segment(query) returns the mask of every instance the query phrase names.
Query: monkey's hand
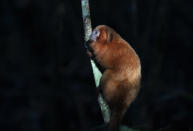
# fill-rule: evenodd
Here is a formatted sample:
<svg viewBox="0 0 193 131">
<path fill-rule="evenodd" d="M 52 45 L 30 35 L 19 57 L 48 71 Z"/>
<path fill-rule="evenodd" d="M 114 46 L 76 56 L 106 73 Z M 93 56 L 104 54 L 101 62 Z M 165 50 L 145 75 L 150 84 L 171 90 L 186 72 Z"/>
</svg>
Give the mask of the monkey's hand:
<svg viewBox="0 0 193 131">
<path fill-rule="evenodd" d="M 98 37 L 99 37 L 100 33 L 101 32 L 97 29 L 94 29 L 91 34 L 88 41 L 86 41 L 85 46 L 85 47 L 87 50 L 87 52 L 90 58 L 91 57 L 93 60 L 95 57 L 94 52 L 92 48 L 91 49 L 90 45 L 92 42 L 96 42 Z"/>
<path fill-rule="evenodd" d="M 92 42 L 92 40 L 87 40 L 89 41 L 86 41 L 84 45 L 87 50 L 87 53 L 90 58 L 94 59 L 95 56 L 94 53 L 93 49 L 90 47 L 90 45 Z"/>
</svg>

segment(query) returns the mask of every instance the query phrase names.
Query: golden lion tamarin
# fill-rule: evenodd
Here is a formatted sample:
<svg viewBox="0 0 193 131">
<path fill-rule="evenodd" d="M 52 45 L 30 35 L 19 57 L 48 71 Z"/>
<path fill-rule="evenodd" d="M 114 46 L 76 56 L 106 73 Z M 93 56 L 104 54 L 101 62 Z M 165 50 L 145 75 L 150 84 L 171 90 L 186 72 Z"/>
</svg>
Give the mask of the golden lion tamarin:
<svg viewBox="0 0 193 131">
<path fill-rule="evenodd" d="M 104 69 L 104 71 L 99 84 L 99 89 L 111 110 L 111 116 L 109 124 L 109 131 L 118 131 L 123 117 L 128 107 L 135 98 L 139 90 L 140 85 L 141 73 L 141 69 L 140 60 L 138 56 L 132 47 L 117 33 L 111 28 L 105 25 L 98 25 L 93 31 L 89 39 L 86 43 L 87 50 L 89 56 L 99 65 Z"/>
</svg>

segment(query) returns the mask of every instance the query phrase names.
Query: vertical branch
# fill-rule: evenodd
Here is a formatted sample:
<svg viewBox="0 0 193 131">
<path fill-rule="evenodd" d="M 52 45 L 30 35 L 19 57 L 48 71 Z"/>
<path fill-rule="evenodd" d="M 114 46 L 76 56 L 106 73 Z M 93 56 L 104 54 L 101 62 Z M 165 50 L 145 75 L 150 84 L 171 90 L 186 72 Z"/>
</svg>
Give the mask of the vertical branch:
<svg viewBox="0 0 193 131">
<path fill-rule="evenodd" d="M 88 0 L 81 0 L 82 12 L 83 22 L 85 34 L 85 41 L 87 41 L 88 40 L 91 33 L 92 32 L 91 23 L 90 15 L 89 4 Z M 98 99 L 99 104 L 102 112 L 103 118 L 105 123 L 108 123 L 110 119 L 110 111 L 108 106 L 101 95 L 102 94 L 99 94 Z M 91 64 L 94 76 L 95 84 L 97 88 L 98 88 L 100 80 L 102 75 L 98 68 L 97 67 L 94 61 L 92 60 L 91 59 Z"/>
<path fill-rule="evenodd" d="M 89 4 L 88 0 L 81 0 L 82 11 L 83 23 L 85 34 L 85 41 L 87 41 L 88 40 L 90 35 L 92 31 L 91 22 L 90 15 Z"/>
</svg>

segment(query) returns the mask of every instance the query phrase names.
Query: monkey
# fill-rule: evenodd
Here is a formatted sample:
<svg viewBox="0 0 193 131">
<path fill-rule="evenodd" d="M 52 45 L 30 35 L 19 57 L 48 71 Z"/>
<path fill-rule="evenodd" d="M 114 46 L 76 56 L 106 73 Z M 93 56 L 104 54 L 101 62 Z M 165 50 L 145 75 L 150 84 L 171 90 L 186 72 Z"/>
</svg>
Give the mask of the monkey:
<svg viewBox="0 0 193 131">
<path fill-rule="evenodd" d="M 123 118 L 129 106 L 135 99 L 138 93 L 140 88 L 141 74 L 141 66 L 139 57 L 135 51 L 128 42 L 125 41 L 115 30 L 108 26 L 104 25 L 98 25 L 92 32 L 88 41 L 84 44 L 87 49 L 88 56 L 95 61 L 95 63 L 103 69 L 102 75 L 98 89 L 107 103 L 111 111 L 110 120 L 108 124 L 108 131 L 119 131 L 120 125 Z"/>
</svg>

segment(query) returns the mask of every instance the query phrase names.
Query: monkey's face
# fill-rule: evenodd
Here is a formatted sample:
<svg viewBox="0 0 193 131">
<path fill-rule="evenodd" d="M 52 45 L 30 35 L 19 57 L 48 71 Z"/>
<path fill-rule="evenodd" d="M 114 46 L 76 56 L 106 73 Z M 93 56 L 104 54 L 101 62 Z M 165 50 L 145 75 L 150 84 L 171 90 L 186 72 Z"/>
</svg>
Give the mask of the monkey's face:
<svg viewBox="0 0 193 131">
<path fill-rule="evenodd" d="M 111 33 L 112 34 L 106 26 L 97 26 L 92 32 L 89 39 L 86 43 L 86 46 L 88 50 L 88 55 L 92 58 L 93 58 L 101 54 L 103 54 L 107 48 L 107 46 L 109 46 L 111 39 L 112 41 L 112 37 Z"/>
<path fill-rule="evenodd" d="M 97 29 L 94 29 L 91 34 L 90 36 L 90 40 L 93 40 L 91 41 L 96 42 L 99 37 L 100 33 L 101 32 Z"/>
</svg>

